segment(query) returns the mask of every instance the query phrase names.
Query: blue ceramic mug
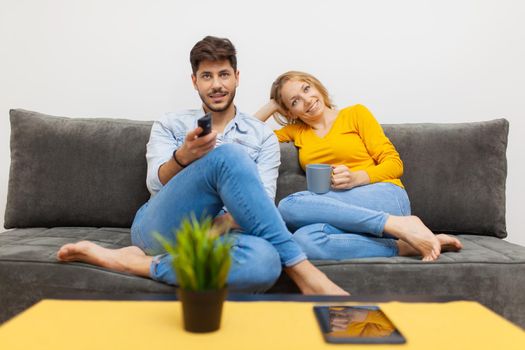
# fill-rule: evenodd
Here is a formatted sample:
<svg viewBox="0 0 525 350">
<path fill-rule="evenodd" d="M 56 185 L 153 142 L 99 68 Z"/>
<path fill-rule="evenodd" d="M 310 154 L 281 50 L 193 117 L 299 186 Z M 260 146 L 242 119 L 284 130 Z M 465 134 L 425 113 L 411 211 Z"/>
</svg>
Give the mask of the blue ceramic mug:
<svg viewBox="0 0 525 350">
<path fill-rule="evenodd" d="M 308 164 L 306 167 L 307 189 L 312 192 L 319 194 L 325 193 L 329 191 L 331 186 L 331 178 L 332 170 L 331 165 L 327 164 Z"/>
</svg>

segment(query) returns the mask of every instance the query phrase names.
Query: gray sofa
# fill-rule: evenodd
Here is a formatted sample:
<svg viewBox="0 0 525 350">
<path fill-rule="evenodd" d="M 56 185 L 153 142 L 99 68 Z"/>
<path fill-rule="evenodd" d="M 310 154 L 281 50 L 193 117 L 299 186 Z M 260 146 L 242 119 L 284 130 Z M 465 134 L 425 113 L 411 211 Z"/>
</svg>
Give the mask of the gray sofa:
<svg viewBox="0 0 525 350">
<path fill-rule="evenodd" d="M 151 123 L 116 119 L 90 119 L 54 117 L 23 110 L 11 110 L 11 163 L 5 223 L 7 231 L 0 234 L 0 322 L 5 321 L 42 298 L 69 295 L 94 296 L 112 294 L 156 294 L 173 293 L 173 287 L 149 280 L 80 263 L 60 263 L 55 260 L 55 253 L 62 244 L 88 239 L 107 247 L 117 248 L 130 245 L 129 228 L 135 212 L 149 197 L 145 184 L 146 164 L 144 156 Z M 460 253 L 443 253 L 437 262 L 423 263 L 417 258 L 380 258 L 339 261 L 314 261 L 316 265 L 337 283 L 357 296 L 378 295 L 424 295 L 442 297 L 452 296 L 478 301 L 517 324 L 525 327 L 525 248 L 502 240 L 507 234 L 505 224 L 506 148 L 509 123 L 503 119 L 484 122 L 453 124 L 412 124 L 384 125 L 385 132 L 396 146 L 404 162 L 405 173 L 402 179 L 411 198 L 413 213 L 419 216 L 433 231 L 456 234 L 465 246 Z M 278 183 L 277 201 L 287 194 L 305 189 L 305 177 L 298 165 L 296 151 L 292 144 L 281 144 L 282 161 Z M 296 287 L 283 275 L 270 292 L 294 292 Z"/>
</svg>

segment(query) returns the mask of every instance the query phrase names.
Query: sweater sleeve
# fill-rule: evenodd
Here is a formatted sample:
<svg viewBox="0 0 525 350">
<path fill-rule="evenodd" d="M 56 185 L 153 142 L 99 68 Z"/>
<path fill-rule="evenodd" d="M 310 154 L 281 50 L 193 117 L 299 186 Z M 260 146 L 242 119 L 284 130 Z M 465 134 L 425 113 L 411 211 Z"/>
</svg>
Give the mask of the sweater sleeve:
<svg viewBox="0 0 525 350">
<path fill-rule="evenodd" d="M 403 164 L 397 151 L 394 146 L 385 134 L 381 126 L 367 108 L 362 105 L 356 105 L 356 116 L 355 121 L 358 132 L 365 145 L 368 152 L 374 161 L 376 165 L 366 169 L 372 183 L 393 179 L 399 179 L 403 174 Z"/>
<path fill-rule="evenodd" d="M 290 142 L 295 140 L 296 133 L 297 129 L 296 125 L 287 125 L 282 128 L 277 130 L 274 130 L 274 132 L 277 137 L 279 142 Z"/>
</svg>

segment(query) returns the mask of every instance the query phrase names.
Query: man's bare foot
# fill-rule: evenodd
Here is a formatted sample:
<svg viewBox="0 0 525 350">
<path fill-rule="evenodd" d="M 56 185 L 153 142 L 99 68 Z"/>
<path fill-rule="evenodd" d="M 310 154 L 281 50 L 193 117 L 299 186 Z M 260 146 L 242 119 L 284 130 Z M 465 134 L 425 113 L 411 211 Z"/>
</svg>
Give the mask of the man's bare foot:
<svg viewBox="0 0 525 350">
<path fill-rule="evenodd" d="M 57 252 L 57 260 L 66 262 L 75 261 L 83 262 L 121 272 L 126 272 L 145 277 L 149 277 L 149 268 L 153 257 L 148 256 L 139 248 L 135 246 L 131 246 L 119 249 L 108 249 L 88 241 L 81 241 L 76 243 L 63 245 Z"/>
<path fill-rule="evenodd" d="M 453 251 L 458 251 L 463 248 L 462 243 L 455 237 L 450 236 L 445 234 L 437 234 L 436 237 L 440 244 L 442 252 Z M 420 255 L 420 252 L 410 245 L 402 240 L 397 240 L 398 251 L 400 256 L 416 256 Z"/>
<path fill-rule="evenodd" d="M 305 260 L 293 266 L 285 268 L 286 272 L 297 285 L 303 294 L 310 295 L 351 295 L 333 282 L 322 272 L 307 260 Z"/>
<path fill-rule="evenodd" d="M 424 261 L 429 261 L 436 260 L 439 256 L 441 250 L 441 246 L 438 240 L 434 235 L 417 216 L 396 216 L 390 215 L 385 224 L 384 231 L 396 237 L 405 241 L 418 251 L 422 256 Z"/>
</svg>

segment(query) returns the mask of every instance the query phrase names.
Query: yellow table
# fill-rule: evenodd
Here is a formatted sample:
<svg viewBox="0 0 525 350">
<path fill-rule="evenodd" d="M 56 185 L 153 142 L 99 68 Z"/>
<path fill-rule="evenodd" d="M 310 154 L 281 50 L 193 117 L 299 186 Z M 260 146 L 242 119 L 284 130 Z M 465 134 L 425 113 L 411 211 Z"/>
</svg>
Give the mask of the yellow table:
<svg viewBox="0 0 525 350">
<path fill-rule="evenodd" d="M 217 332 L 205 334 L 194 334 L 183 331 L 181 316 L 181 304 L 175 301 L 76 301 L 44 300 L 0 327 L 0 350 L 21 349 L 76 349 L 149 349 L 173 350 L 216 349 L 268 350 L 275 349 L 299 350 L 332 348 L 373 349 L 447 349 L 525 349 L 525 331 L 475 302 L 423 303 L 404 303 L 394 302 L 378 304 L 399 328 L 408 341 L 403 345 L 337 345 L 324 343 L 311 307 L 320 303 L 298 302 L 225 302 L 221 329 Z"/>
</svg>

